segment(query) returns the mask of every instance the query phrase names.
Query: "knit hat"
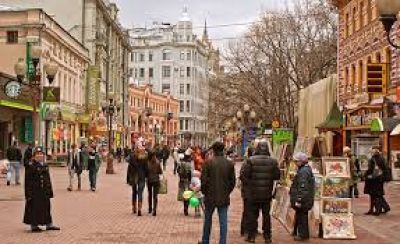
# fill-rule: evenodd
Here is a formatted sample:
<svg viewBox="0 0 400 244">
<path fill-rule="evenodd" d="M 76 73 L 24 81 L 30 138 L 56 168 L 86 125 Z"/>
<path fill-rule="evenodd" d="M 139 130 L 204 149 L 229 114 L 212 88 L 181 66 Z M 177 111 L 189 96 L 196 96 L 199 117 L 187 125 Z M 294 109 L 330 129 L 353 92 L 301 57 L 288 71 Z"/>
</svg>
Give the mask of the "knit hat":
<svg viewBox="0 0 400 244">
<path fill-rule="evenodd" d="M 308 162 L 308 157 L 305 153 L 301 152 L 296 152 L 293 157 L 294 160 L 296 161 L 305 163 Z"/>
</svg>

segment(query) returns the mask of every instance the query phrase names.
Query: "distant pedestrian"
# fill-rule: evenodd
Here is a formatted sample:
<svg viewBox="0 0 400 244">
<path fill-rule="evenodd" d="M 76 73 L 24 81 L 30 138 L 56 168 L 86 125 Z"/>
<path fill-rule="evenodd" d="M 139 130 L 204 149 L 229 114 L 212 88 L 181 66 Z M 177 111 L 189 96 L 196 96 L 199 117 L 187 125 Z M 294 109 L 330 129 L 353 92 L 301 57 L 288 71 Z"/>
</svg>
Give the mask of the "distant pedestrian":
<svg viewBox="0 0 400 244">
<path fill-rule="evenodd" d="M 260 209 L 262 212 L 262 226 L 265 243 L 271 243 L 272 241 L 270 208 L 273 194 L 274 182 L 280 179 L 280 171 L 278 167 L 278 162 L 270 156 L 270 153 L 267 141 L 260 141 L 256 147 L 254 155 L 248 159 L 245 165 L 241 177 L 241 181 L 248 188 L 249 192 L 248 204 L 249 203 L 249 224 L 248 236 L 246 240 L 248 242 L 254 243 L 256 237 L 258 226 L 258 220 Z"/>
<path fill-rule="evenodd" d="M 182 201 L 183 202 L 184 210 L 184 215 L 187 216 L 189 215 L 188 209 L 189 207 L 189 200 L 183 198 L 183 193 L 188 190 L 190 189 L 190 184 L 194 167 L 192 157 L 192 151 L 189 147 L 182 155 L 182 158 L 179 163 L 177 171 L 179 176 L 178 191 L 178 201 Z"/>
<path fill-rule="evenodd" d="M 314 203 L 315 181 L 311 168 L 308 164 L 308 159 L 307 155 L 301 152 L 297 152 L 293 157 L 298 169 L 290 189 L 290 199 L 291 205 L 295 212 L 294 233 L 293 231 L 294 240 L 299 241 L 305 241 L 309 239 L 308 211 L 312 209 Z"/>
<path fill-rule="evenodd" d="M 89 178 L 90 188 L 92 192 L 96 191 L 97 179 L 97 174 L 99 170 L 101 163 L 100 155 L 99 154 L 96 149 L 96 146 L 93 142 L 88 148 L 88 152 L 87 168 L 89 172 Z"/>
<path fill-rule="evenodd" d="M 246 234 L 248 235 L 250 231 L 250 202 L 249 203 L 250 195 L 250 191 L 248 182 L 244 181 L 244 182 L 240 180 L 240 184 L 242 203 L 242 208 L 241 225 L 240 232 L 241 236 L 245 236 Z M 243 164 L 240 170 L 240 174 L 239 179 L 245 178 L 244 177 L 244 170 L 246 166 L 247 162 L 247 159 Z"/>
<path fill-rule="evenodd" d="M 356 157 L 352 155 L 352 152 L 350 147 L 344 147 L 343 150 L 343 156 L 349 159 L 351 178 L 349 190 L 351 199 L 353 197 L 357 198 L 359 197 L 358 184 L 359 178 L 361 174 L 361 171 L 359 161 Z"/>
<path fill-rule="evenodd" d="M 177 171 L 178 163 L 180 159 L 179 158 L 179 147 L 177 146 L 175 146 L 173 150 L 173 155 L 174 165 L 173 174 L 176 175 Z"/>
<path fill-rule="evenodd" d="M 147 180 L 148 196 L 149 210 L 148 212 L 154 216 L 156 216 L 157 212 L 158 201 L 158 197 L 160 186 L 160 175 L 163 174 L 163 173 L 160 162 L 157 159 L 154 152 L 152 151 L 148 152 L 148 154 L 149 159 L 148 162 L 148 175 Z"/>
<path fill-rule="evenodd" d="M 162 154 L 162 160 L 163 168 L 164 172 L 166 170 L 166 166 L 169 158 L 170 156 L 170 149 L 167 144 L 164 144 L 161 150 Z"/>
<path fill-rule="evenodd" d="M 143 194 L 144 189 L 147 175 L 148 175 L 148 159 L 149 161 L 148 153 L 141 142 L 137 142 L 136 147 L 132 153 L 132 155 L 130 158 L 127 175 L 127 183 L 132 186 L 132 211 L 135 215 L 137 213 L 138 216 L 142 216 L 142 212 Z"/>
<path fill-rule="evenodd" d="M 217 209 L 218 211 L 220 227 L 220 235 L 219 244 L 227 244 L 228 220 L 228 208 L 230 204 L 230 195 L 234 188 L 236 180 L 235 175 L 234 164 L 224 156 L 224 144 L 220 142 L 216 142 L 212 145 L 212 149 L 214 152 L 214 158 L 211 160 L 204 163 L 201 176 L 201 189 L 204 196 L 205 213 L 202 239 L 198 244 L 209 244 L 211 231 L 213 212 Z"/>
<path fill-rule="evenodd" d="M 20 149 L 18 146 L 16 141 L 15 141 L 12 146 L 7 149 L 6 156 L 10 164 L 10 166 L 11 174 L 14 175 L 15 179 L 15 183 L 16 185 L 20 185 L 20 166 L 22 158 L 22 154 Z M 7 185 L 10 185 L 11 183 L 11 178 L 10 181 L 7 181 Z"/>
<path fill-rule="evenodd" d="M 386 213 L 390 211 L 390 207 L 385 198 L 384 197 L 384 185 L 385 181 L 388 181 L 389 168 L 387 167 L 386 162 L 381 153 L 379 147 L 372 147 L 372 156 L 368 164 L 368 168 L 365 174 L 365 184 L 364 193 L 370 195 L 370 206 L 369 211 L 365 214 L 370 215 L 370 214 L 378 216 L 382 213 Z"/>
<path fill-rule="evenodd" d="M 27 148 L 26 149 L 24 153 L 24 159 L 23 157 L 24 166 L 25 166 L 31 161 L 33 152 L 33 148 L 34 148 L 32 143 L 29 143 Z"/>
<path fill-rule="evenodd" d="M 78 182 L 77 188 L 79 192 L 81 189 L 81 175 L 83 168 L 83 162 L 81 149 L 77 148 L 75 144 L 72 144 L 71 147 L 70 151 L 68 152 L 67 161 L 67 165 L 69 177 L 69 185 L 67 189 L 68 191 L 72 191 L 73 189 L 73 182 L 75 174 L 76 174 Z"/>
<path fill-rule="evenodd" d="M 52 184 L 50 179 L 49 168 L 45 161 L 45 155 L 41 146 L 34 149 L 33 160 L 27 165 L 25 175 L 25 196 L 26 200 L 25 205 L 24 223 L 30 225 L 32 232 L 41 232 L 40 225 L 45 225 L 47 230 L 60 230 L 60 228 L 53 225 L 51 211 L 50 199 L 53 198 L 53 193 Z"/>
</svg>

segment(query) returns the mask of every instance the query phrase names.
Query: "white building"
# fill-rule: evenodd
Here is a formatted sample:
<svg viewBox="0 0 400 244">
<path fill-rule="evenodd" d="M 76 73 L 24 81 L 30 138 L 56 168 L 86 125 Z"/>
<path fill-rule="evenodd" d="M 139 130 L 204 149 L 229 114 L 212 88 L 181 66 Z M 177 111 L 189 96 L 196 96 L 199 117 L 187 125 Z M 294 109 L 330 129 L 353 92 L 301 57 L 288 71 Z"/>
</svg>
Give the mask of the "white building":
<svg viewBox="0 0 400 244">
<path fill-rule="evenodd" d="M 153 23 L 152 27 L 144 28 L 136 28 L 131 30 L 130 34 L 133 51 L 131 57 L 129 67 L 133 78 L 132 82 L 139 85 L 150 84 L 155 91 L 164 93 L 167 92 L 180 101 L 180 132 L 179 132 L 181 140 L 190 141 L 194 145 L 207 145 L 208 126 L 207 121 L 209 94 L 209 89 L 208 80 L 213 67 L 210 63 L 210 58 L 217 60 L 219 59 L 219 53 L 212 48 L 208 38 L 206 28 L 201 40 L 194 34 L 192 21 L 189 17 L 186 9 L 184 9 L 182 16 L 178 22 L 174 25 L 167 23 Z"/>
</svg>

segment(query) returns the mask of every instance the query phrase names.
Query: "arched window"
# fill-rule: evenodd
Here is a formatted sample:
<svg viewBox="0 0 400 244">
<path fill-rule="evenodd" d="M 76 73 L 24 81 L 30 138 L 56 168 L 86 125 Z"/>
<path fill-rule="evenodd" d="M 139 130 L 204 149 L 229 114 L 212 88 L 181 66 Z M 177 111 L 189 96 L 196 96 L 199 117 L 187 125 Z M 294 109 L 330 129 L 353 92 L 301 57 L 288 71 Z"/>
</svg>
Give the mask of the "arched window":
<svg viewBox="0 0 400 244">
<path fill-rule="evenodd" d="M 364 74 L 363 70 L 364 72 L 363 62 L 361 59 L 358 64 L 358 78 L 357 76 L 358 82 L 358 93 L 361 93 L 363 88 Z"/>
<path fill-rule="evenodd" d="M 352 94 L 355 90 L 356 88 L 356 66 L 357 65 L 353 64 L 351 66 L 351 85 L 350 85 L 351 87 L 350 88 Z"/>
</svg>

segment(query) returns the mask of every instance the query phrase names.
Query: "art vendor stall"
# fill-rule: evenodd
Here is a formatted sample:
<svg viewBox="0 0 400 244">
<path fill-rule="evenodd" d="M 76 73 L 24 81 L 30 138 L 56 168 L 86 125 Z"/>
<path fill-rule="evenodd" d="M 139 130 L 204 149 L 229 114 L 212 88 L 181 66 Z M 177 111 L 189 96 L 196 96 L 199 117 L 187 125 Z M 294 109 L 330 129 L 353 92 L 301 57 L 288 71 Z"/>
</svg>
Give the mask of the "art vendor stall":
<svg viewBox="0 0 400 244">
<path fill-rule="evenodd" d="M 304 152 L 310 157 L 309 164 L 313 171 L 315 179 L 315 191 L 314 206 L 309 215 L 310 235 L 315 238 L 322 237 L 325 239 L 355 239 L 352 209 L 352 202 L 349 191 L 350 180 L 350 163 L 347 158 L 337 157 L 326 157 L 326 141 L 321 137 L 315 137 L 309 138 L 299 137 L 293 153 L 298 152 Z M 283 226 L 287 229 L 289 233 L 293 233 L 295 212 L 290 205 L 290 201 L 289 190 L 293 179 L 297 172 L 297 168 L 294 162 L 288 158 L 279 158 L 281 167 L 283 173 L 281 179 L 280 184 L 276 189 L 276 193 L 271 212 L 273 217 L 280 221 Z"/>
</svg>

